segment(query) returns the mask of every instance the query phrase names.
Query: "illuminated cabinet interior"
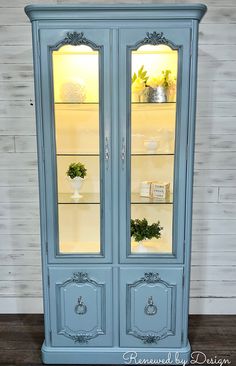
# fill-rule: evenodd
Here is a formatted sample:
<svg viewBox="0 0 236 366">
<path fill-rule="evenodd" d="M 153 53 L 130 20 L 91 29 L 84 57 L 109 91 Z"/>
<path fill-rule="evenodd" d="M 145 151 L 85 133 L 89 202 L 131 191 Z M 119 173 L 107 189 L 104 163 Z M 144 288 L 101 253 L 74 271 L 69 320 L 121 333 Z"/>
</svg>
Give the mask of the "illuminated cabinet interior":
<svg viewBox="0 0 236 366">
<path fill-rule="evenodd" d="M 141 219 L 146 218 L 149 223 L 156 223 L 158 220 L 163 228 L 160 238 L 145 239 L 141 245 L 131 237 L 131 253 L 147 252 L 160 253 L 172 253 L 172 227 L 173 205 L 174 161 L 175 153 L 175 135 L 176 111 L 178 55 L 178 51 L 171 49 L 171 47 L 164 45 L 145 45 L 132 52 L 131 56 L 132 74 L 131 97 L 132 104 L 131 105 L 131 215 L 132 219 Z M 152 191 L 147 198 L 142 191 L 142 183 L 146 181 L 169 185 L 169 192 L 162 197 L 153 195 Z M 159 96 L 154 94 L 158 87 L 163 94 Z M 143 77 L 139 75 L 141 70 Z M 153 188 L 151 183 L 150 191 Z"/>
<path fill-rule="evenodd" d="M 52 52 L 53 62 L 54 109 L 55 121 L 56 145 L 57 174 L 59 245 L 59 252 L 64 253 L 100 253 L 100 147 L 99 134 L 100 128 L 99 105 L 99 52 L 86 45 L 75 46 L 71 45 L 65 45 Z M 80 198 L 72 198 L 73 194 L 70 179 L 66 174 L 71 163 L 81 162 L 87 169 L 87 174 L 81 188 Z M 93 222 L 93 230 L 89 230 L 91 221 Z"/>
<path fill-rule="evenodd" d="M 188 340 L 188 314 L 191 235 L 191 212 L 195 115 L 198 24 L 206 10 L 205 5 L 70 5 L 26 6 L 26 12 L 32 22 L 34 57 L 41 219 L 41 235 L 44 291 L 45 339 L 42 349 L 43 363 L 66 364 L 130 364 L 129 352 L 137 351 L 141 359 L 162 359 L 167 364 L 174 364 L 176 355 L 186 363 L 189 359 L 191 350 Z"/>
</svg>

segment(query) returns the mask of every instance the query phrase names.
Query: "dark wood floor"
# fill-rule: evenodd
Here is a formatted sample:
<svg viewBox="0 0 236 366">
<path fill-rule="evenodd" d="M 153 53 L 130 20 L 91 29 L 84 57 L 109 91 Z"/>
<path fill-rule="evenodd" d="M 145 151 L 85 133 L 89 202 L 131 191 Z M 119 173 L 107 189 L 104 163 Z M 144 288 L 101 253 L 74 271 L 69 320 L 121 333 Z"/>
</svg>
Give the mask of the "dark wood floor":
<svg viewBox="0 0 236 366">
<path fill-rule="evenodd" d="M 40 358 L 40 349 L 43 339 L 43 315 L 0 315 L 0 365 L 7 366 L 37 366 L 42 365 Z M 209 358 L 213 358 L 214 363 L 210 364 L 220 365 L 219 359 L 228 359 L 232 366 L 236 366 L 236 316 L 207 316 L 196 315 L 190 316 L 189 329 L 189 335 L 193 351 L 197 351 L 205 353 L 208 361 L 203 363 L 202 355 L 200 361 L 194 365 L 202 364 L 209 365 Z M 223 366 L 228 363 L 222 363 Z"/>
</svg>

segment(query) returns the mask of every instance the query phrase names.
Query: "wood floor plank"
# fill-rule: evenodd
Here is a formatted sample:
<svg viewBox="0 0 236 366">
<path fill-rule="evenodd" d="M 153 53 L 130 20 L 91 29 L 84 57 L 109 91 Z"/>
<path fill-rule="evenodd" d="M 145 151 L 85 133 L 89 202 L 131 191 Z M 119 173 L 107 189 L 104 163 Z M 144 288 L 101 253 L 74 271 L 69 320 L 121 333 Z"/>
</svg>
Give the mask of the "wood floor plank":
<svg viewBox="0 0 236 366">
<path fill-rule="evenodd" d="M 39 366 L 43 365 L 41 362 L 40 350 L 43 339 L 43 314 L 0 314 L 0 365 L 9 366 Z M 199 361 L 203 360 L 205 353 L 207 360 L 228 359 L 232 365 L 236 365 L 236 315 L 230 315 L 225 316 L 215 315 L 191 315 L 189 318 L 189 337 L 193 352 L 200 352 Z M 210 363 L 207 361 L 201 364 L 206 365 Z"/>
</svg>

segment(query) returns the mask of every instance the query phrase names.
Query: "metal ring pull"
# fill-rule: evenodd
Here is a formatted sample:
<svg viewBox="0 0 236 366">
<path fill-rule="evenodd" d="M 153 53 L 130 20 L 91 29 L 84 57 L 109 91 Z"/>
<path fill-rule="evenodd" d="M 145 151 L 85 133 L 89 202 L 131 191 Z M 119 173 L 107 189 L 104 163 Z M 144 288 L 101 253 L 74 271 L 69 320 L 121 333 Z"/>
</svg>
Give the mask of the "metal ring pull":
<svg viewBox="0 0 236 366">
<path fill-rule="evenodd" d="M 75 310 L 76 314 L 81 315 L 85 314 L 87 311 L 87 307 L 84 303 L 81 295 L 78 299 L 78 303 L 75 307 Z"/>
<path fill-rule="evenodd" d="M 148 302 L 144 309 L 145 314 L 148 315 L 155 315 L 157 312 L 157 308 L 153 301 L 153 297 L 151 295 L 148 299 Z"/>
<path fill-rule="evenodd" d="M 124 169 L 124 167 L 126 152 L 125 139 L 123 136 L 122 141 L 121 153 L 122 169 Z"/>
</svg>

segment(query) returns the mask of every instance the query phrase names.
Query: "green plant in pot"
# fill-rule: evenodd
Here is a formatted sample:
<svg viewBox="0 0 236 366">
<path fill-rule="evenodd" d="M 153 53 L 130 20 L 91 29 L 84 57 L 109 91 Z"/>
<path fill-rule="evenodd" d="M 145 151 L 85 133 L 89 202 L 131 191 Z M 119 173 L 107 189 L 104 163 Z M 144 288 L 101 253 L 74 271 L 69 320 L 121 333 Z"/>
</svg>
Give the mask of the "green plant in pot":
<svg viewBox="0 0 236 366">
<path fill-rule="evenodd" d="M 147 251 L 147 249 L 142 245 L 145 240 L 154 238 L 159 239 L 161 236 L 161 232 L 164 228 L 160 226 L 160 221 L 153 223 L 149 225 L 147 220 L 148 219 L 145 218 L 141 219 L 131 219 L 131 236 L 139 245 L 138 250 L 142 252 Z"/>
<path fill-rule="evenodd" d="M 165 87 L 167 99 L 168 102 L 175 102 L 176 100 L 176 76 L 173 76 L 171 70 L 164 70 L 162 71 L 163 79 L 163 86 Z"/>
<path fill-rule="evenodd" d="M 148 85 L 152 88 L 152 94 L 150 100 L 151 102 L 164 103 L 168 101 L 168 90 L 169 92 L 171 86 L 173 86 L 173 82 L 172 71 L 167 69 L 166 70 L 162 70 L 161 74 L 157 72 L 156 74 L 148 79 L 147 84 Z"/>
<path fill-rule="evenodd" d="M 87 170 L 84 165 L 80 162 L 75 163 L 75 162 L 70 164 L 68 169 L 66 173 L 70 180 L 71 185 L 73 190 L 73 194 L 71 197 L 74 199 L 78 199 L 82 197 L 82 196 L 80 193 L 81 188 L 84 181 L 84 179 L 87 174 Z"/>
<path fill-rule="evenodd" d="M 152 91 L 151 95 L 150 102 L 157 103 L 165 103 L 167 100 L 166 92 L 165 77 L 163 74 L 156 73 L 155 75 L 149 78 L 147 83 L 152 89 Z"/>
<path fill-rule="evenodd" d="M 171 78 L 171 72 L 172 74 L 171 70 L 170 70 L 166 69 L 168 70 L 164 70 L 162 71 L 163 79 L 163 86 L 166 88 L 168 88 Z"/>
</svg>

